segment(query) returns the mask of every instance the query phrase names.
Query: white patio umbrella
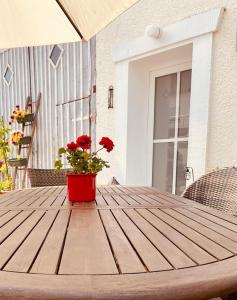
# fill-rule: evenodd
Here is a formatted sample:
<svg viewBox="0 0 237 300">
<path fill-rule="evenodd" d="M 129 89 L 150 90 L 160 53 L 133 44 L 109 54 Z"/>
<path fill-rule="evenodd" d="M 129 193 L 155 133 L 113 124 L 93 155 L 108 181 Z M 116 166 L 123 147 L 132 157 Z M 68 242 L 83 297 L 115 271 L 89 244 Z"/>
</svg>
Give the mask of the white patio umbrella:
<svg viewBox="0 0 237 300">
<path fill-rule="evenodd" d="M 99 31 L 138 0 L 0 0 L 0 48 L 9 48 L 29 46 L 33 46 L 62 43 L 79 41 L 82 39 L 88 40 Z"/>
</svg>

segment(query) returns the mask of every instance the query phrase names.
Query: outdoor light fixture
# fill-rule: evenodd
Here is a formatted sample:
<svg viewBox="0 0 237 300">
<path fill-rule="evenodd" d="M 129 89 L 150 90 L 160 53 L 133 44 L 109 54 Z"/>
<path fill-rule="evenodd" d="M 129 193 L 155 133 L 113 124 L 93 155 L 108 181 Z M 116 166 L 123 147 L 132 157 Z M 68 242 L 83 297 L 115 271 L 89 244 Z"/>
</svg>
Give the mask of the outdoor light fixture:
<svg viewBox="0 0 237 300">
<path fill-rule="evenodd" d="M 111 84 L 108 89 L 108 109 L 113 108 L 113 104 L 114 92 L 114 88 Z"/>
<path fill-rule="evenodd" d="M 161 33 L 161 29 L 158 26 L 154 25 L 148 25 L 145 30 L 145 36 L 157 39 L 159 38 Z"/>
</svg>

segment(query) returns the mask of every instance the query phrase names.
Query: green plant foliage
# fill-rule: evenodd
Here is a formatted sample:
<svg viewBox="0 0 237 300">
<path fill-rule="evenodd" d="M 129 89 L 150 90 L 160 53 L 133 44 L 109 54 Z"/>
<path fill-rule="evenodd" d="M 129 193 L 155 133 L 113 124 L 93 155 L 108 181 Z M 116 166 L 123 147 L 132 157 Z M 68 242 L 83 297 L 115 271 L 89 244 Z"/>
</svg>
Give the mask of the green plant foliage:
<svg viewBox="0 0 237 300">
<path fill-rule="evenodd" d="M 62 154 L 66 154 L 66 157 L 68 162 L 71 166 L 73 169 L 73 173 L 78 174 L 86 174 L 95 173 L 93 174 L 100 172 L 104 167 L 109 168 L 109 166 L 108 162 L 98 157 L 96 152 L 90 153 L 79 149 L 77 150 L 76 151 L 64 148 L 60 148 L 58 154 L 59 152 L 59 159 L 55 161 L 55 167 L 58 171 L 59 170 L 63 167 L 63 165 L 61 160 Z"/>
<path fill-rule="evenodd" d="M 9 137 L 8 137 L 11 131 L 11 130 L 1 119 L 0 121 L 0 192 L 4 190 L 10 190 L 12 185 L 12 179 L 9 173 L 9 168 L 8 161 L 9 155 L 11 152 L 11 150 L 9 146 Z"/>
</svg>

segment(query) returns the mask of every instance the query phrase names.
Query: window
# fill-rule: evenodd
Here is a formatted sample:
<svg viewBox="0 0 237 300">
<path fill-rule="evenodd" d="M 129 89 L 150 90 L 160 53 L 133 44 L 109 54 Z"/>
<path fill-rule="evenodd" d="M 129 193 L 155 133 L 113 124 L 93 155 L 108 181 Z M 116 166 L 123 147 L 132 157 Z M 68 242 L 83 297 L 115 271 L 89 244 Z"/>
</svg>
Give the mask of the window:
<svg viewBox="0 0 237 300">
<path fill-rule="evenodd" d="M 7 64 L 3 77 L 5 82 L 8 86 L 10 85 L 12 80 L 13 74 L 12 68 L 8 65 Z"/>
<path fill-rule="evenodd" d="M 63 49 L 58 45 L 54 45 L 52 49 L 51 50 L 49 57 L 49 60 L 53 66 L 54 67 L 56 68 L 58 65 L 63 53 Z"/>
</svg>

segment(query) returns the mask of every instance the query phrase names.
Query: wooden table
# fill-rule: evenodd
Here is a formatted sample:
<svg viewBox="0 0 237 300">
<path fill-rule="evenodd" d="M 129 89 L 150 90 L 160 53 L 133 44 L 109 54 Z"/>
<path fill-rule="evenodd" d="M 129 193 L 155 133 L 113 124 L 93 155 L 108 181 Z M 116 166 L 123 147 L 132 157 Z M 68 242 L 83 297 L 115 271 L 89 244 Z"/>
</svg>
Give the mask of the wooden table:
<svg viewBox="0 0 237 300">
<path fill-rule="evenodd" d="M 96 202 L 70 205 L 66 198 L 66 187 L 46 187 L 14 191 L 0 197 L 0 299 L 38 299 L 42 300 L 95 299 L 140 299 L 144 300 L 157 299 L 167 300 L 174 299 L 205 299 L 237 290 L 237 218 L 223 214 L 213 209 L 173 195 L 161 193 L 154 189 L 142 187 L 136 188 L 116 186 L 98 188 Z"/>
</svg>

